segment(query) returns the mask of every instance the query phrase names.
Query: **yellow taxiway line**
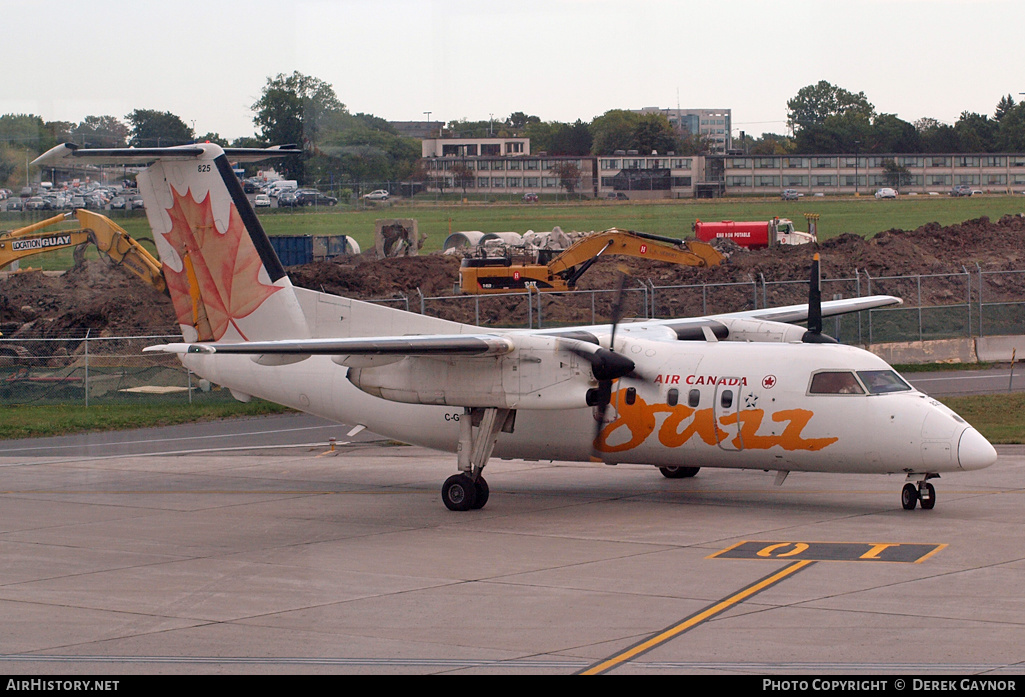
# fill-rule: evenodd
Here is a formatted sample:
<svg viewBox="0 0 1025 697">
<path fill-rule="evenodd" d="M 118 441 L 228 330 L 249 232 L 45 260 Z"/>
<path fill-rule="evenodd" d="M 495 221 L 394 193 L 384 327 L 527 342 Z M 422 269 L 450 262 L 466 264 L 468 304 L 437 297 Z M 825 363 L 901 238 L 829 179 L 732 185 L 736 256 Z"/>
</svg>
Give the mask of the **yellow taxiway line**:
<svg viewBox="0 0 1025 697">
<path fill-rule="evenodd" d="M 596 664 L 579 673 L 583 675 L 598 675 L 609 671 L 667 642 L 701 623 L 706 621 L 801 570 L 815 563 L 815 560 L 800 560 L 773 574 L 739 591 L 731 596 L 636 644 L 623 651 Z"/>
</svg>

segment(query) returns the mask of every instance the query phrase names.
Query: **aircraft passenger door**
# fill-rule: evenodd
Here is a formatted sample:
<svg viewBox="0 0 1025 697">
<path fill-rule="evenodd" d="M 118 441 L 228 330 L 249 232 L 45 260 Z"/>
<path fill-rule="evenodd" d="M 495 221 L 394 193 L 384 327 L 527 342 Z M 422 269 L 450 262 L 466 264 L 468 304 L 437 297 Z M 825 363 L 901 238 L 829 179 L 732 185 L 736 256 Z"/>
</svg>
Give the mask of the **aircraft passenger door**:
<svg viewBox="0 0 1025 697">
<path fill-rule="evenodd" d="M 719 432 L 718 448 L 728 451 L 742 451 L 744 446 L 740 433 L 741 422 L 740 417 L 740 411 L 742 396 L 742 379 L 725 377 L 720 379 L 716 387 L 714 395 L 713 411 L 717 428 Z M 723 424 L 724 419 L 729 423 Z"/>
</svg>

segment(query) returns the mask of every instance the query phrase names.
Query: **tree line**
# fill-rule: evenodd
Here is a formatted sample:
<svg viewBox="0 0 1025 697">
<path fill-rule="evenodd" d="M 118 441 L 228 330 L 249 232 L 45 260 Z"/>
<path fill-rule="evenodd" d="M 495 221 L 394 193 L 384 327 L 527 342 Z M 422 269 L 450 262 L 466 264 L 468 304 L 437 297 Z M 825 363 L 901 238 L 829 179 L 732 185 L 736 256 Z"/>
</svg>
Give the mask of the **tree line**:
<svg viewBox="0 0 1025 697">
<path fill-rule="evenodd" d="M 278 164 L 285 177 L 323 186 L 426 178 L 418 139 L 401 136 L 386 120 L 369 114 L 351 112 L 338 98 L 331 84 L 295 71 L 268 78 L 258 100 L 252 105 L 254 134 L 229 141 L 216 133 L 197 134 L 178 114 L 138 108 L 121 119 L 110 115 L 86 116 L 81 122 L 46 121 L 38 115 L 0 114 L 0 182 L 26 180 L 27 159 L 65 141 L 85 147 L 157 147 L 207 141 L 231 147 L 252 147 L 294 143 L 303 153 Z M 1017 104 L 1009 94 L 999 99 L 992 116 L 964 111 L 953 125 L 928 117 L 909 123 L 892 114 L 878 113 L 863 92 L 854 93 L 825 81 L 804 87 L 787 104 L 787 134 L 764 133 L 758 138 L 745 134 L 733 139 L 733 148 L 752 155 L 803 155 L 849 153 L 958 153 L 1025 152 L 1025 102 Z M 663 113 L 643 113 L 613 109 L 587 122 L 544 121 L 538 116 L 517 111 L 500 120 L 447 122 L 436 135 L 448 137 L 529 137 L 532 151 L 557 156 L 612 155 L 618 150 L 696 155 L 709 153 L 712 144 L 706 136 L 675 129 Z"/>
<path fill-rule="evenodd" d="M 802 155 L 852 153 L 891 153 L 896 154 L 1025 152 L 1025 103 L 1016 103 L 1010 94 L 999 98 L 992 116 L 964 111 L 953 125 L 925 116 L 910 124 L 893 114 L 879 113 L 862 92 L 854 93 L 824 81 L 801 88 L 796 96 L 787 102 L 788 135 L 764 134 L 758 139 L 747 137 L 734 141 L 734 147 L 751 154 L 770 155 Z"/>
</svg>

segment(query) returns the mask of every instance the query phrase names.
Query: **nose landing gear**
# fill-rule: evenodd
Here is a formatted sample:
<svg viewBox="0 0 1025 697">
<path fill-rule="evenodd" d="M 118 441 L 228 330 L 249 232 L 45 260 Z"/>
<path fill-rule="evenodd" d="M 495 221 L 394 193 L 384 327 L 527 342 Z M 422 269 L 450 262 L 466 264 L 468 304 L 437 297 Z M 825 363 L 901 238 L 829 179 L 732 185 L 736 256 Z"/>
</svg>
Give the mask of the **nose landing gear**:
<svg viewBox="0 0 1025 697">
<path fill-rule="evenodd" d="M 936 501 L 936 495 L 935 488 L 925 480 L 940 476 L 933 474 L 927 474 L 920 479 L 916 484 L 910 481 L 905 484 L 902 490 L 901 497 L 901 501 L 902 505 L 905 510 L 913 510 L 920 503 L 923 510 L 930 510 L 934 508 Z"/>
</svg>

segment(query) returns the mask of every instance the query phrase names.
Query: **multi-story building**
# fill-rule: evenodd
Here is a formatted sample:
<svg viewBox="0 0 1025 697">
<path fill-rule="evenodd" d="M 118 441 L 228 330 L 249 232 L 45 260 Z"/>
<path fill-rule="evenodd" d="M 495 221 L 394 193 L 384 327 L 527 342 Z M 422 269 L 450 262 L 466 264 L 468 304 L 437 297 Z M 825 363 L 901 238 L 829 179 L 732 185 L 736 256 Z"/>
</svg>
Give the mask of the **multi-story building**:
<svg viewBox="0 0 1025 697">
<path fill-rule="evenodd" d="M 482 138 L 431 138 L 422 140 L 422 157 L 426 158 L 447 157 L 480 157 L 521 156 L 530 155 L 530 138 L 508 137 L 484 137 Z"/>
<path fill-rule="evenodd" d="M 912 154 L 756 156 L 731 156 L 706 159 L 706 181 L 721 181 L 723 192 L 727 195 L 762 194 L 791 188 L 805 194 L 841 194 L 870 193 L 881 187 L 889 187 L 893 183 L 886 170 L 897 168 L 900 172 L 899 191 L 910 193 L 946 193 L 954 186 L 962 184 L 984 191 L 1007 192 L 1025 187 L 1025 154 Z"/>
<path fill-rule="evenodd" d="M 710 147 L 710 152 L 714 154 L 726 154 L 732 147 L 731 128 L 731 109 L 691 109 L 647 107 L 634 111 L 638 113 L 659 113 L 664 115 L 672 126 L 680 133 L 688 133 L 705 137 Z"/>
<path fill-rule="evenodd" d="M 439 121 L 389 121 L 389 125 L 393 127 L 398 135 L 406 137 L 411 137 L 421 139 L 434 137 L 441 132 L 446 123 Z"/>
<path fill-rule="evenodd" d="M 564 193 L 567 172 L 580 175 L 574 182 L 574 193 L 597 198 L 624 193 L 629 199 L 645 199 L 767 195 L 777 195 L 784 189 L 793 189 L 802 194 L 847 195 L 871 193 L 892 183 L 886 172 L 895 168 L 901 172 L 898 188 L 902 193 L 945 193 L 960 183 L 986 192 L 1008 192 L 1025 190 L 1025 154 L 851 154 L 782 156 L 641 154 L 636 151 L 617 151 L 611 156 L 554 156 L 531 152 L 529 139 L 523 138 L 425 139 L 422 150 L 426 169 L 435 183 L 430 188 L 462 188 L 483 194 Z"/>
</svg>

